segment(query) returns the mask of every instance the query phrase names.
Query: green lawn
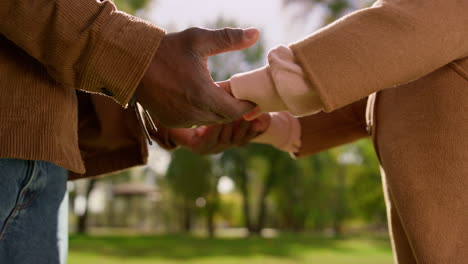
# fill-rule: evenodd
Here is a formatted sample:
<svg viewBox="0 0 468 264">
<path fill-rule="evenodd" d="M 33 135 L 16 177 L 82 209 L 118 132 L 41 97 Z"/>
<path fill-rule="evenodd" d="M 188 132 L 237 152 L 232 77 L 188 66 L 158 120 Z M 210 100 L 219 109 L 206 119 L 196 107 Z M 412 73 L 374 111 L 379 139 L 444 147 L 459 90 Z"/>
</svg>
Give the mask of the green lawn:
<svg viewBox="0 0 468 264">
<path fill-rule="evenodd" d="M 71 236 L 70 241 L 70 251 L 69 264 L 124 264 L 147 264 L 152 263 L 171 264 L 175 263 L 198 264 L 282 264 L 305 263 L 334 264 L 392 264 L 392 258 L 388 240 L 382 239 L 358 238 L 336 239 L 317 237 L 287 235 L 271 239 L 255 238 L 223 238 L 211 239 L 188 236 L 170 235 L 170 236 Z"/>
</svg>

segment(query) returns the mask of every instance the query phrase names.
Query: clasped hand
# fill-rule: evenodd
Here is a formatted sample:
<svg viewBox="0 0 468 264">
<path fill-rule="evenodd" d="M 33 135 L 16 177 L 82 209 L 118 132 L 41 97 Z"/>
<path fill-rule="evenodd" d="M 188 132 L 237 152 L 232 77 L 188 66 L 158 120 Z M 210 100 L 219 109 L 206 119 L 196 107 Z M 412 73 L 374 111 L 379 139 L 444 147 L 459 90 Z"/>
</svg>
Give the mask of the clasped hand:
<svg viewBox="0 0 468 264">
<path fill-rule="evenodd" d="M 211 77 L 208 67 L 208 57 L 225 52 L 245 49 L 256 43 L 259 37 L 257 29 L 249 29 L 245 30 L 227 28 L 219 30 L 209 30 L 197 28 L 192 28 L 181 32 L 167 34 L 161 42 L 156 54 L 151 63 L 136 92 L 136 98 L 151 114 L 160 124 L 168 127 L 170 139 L 178 145 L 184 146 L 199 154 L 211 154 L 220 152 L 230 147 L 244 145 L 264 131 L 269 125 L 270 119 L 269 115 L 263 115 L 253 121 L 245 121 L 242 116 L 253 111 L 255 104 L 235 99 L 230 92 L 229 82 L 216 84 Z M 188 129 L 194 125 L 204 125 L 195 129 Z"/>
<path fill-rule="evenodd" d="M 237 100 L 213 81 L 208 68 L 208 57 L 225 52 L 244 49 L 249 47 L 256 43 L 259 37 L 257 29 L 249 29 L 245 30 L 227 28 L 219 30 L 211 30 L 196 28 L 192 28 L 181 32 L 168 34 L 162 40 L 156 54 L 140 84 L 135 94 L 138 101 L 145 108 L 162 124 L 168 127 L 190 127 L 194 125 L 209 125 L 233 122 L 252 110 L 256 106 L 250 102 Z"/>
</svg>

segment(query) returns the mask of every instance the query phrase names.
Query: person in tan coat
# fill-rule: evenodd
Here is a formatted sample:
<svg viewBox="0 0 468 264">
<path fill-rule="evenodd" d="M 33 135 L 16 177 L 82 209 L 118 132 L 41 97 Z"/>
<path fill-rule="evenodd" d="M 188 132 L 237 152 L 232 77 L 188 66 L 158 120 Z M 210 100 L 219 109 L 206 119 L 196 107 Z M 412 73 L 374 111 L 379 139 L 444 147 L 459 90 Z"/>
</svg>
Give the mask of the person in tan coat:
<svg viewBox="0 0 468 264">
<path fill-rule="evenodd" d="M 269 65 L 255 71 L 237 75 L 221 85 L 238 98 L 256 103 L 262 112 L 285 111 L 260 116 L 254 129 L 265 132 L 252 141 L 271 144 L 298 157 L 309 155 L 368 136 L 372 138 L 381 164 L 383 184 L 388 212 L 388 220 L 396 264 L 457 264 L 468 263 L 468 139 L 468 57 L 468 1 L 446 0 L 382 0 L 375 3 L 372 7 L 353 13 L 322 29 L 303 40 L 288 46 L 281 46 L 269 52 Z M 211 149 L 218 150 L 229 146 L 225 142 L 210 143 Z"/>
</svg>

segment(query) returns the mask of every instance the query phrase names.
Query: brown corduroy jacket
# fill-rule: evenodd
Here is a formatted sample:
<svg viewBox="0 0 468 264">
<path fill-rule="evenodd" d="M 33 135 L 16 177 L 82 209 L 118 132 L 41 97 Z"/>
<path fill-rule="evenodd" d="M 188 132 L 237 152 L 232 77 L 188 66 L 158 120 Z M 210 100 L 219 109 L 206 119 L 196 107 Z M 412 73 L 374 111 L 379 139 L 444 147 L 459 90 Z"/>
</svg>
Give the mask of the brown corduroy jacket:
<svg viewBox="0 0 468 264">
<path fill-rule="evenodd" d="M 81 0 L 74 1 L 64 0 L 1 0 L 0 5 L 0 158 L 12 158 L 50 161 L 73 172 L 73 177 L 92 176 L 110 172 L 145 163 L 147 154 L 146 142 L 132 110 L 122 108 L 128 103 L 154 55 L 165 32 L 151 24 L 137 18 L 118 11 L 110 1 Z"/>
</svg>

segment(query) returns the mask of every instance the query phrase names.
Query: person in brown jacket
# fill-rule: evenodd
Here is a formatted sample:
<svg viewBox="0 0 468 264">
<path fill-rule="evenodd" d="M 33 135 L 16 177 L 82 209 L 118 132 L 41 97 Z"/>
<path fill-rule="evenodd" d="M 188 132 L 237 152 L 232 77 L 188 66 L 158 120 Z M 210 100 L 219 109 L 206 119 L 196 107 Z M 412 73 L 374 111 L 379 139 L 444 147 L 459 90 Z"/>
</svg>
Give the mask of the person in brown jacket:
<svg viewBox="0 0 468 264">
<path fill-rule="evenodd" d="M 375 3 L 372 7 L 353 13 L 292 45 L 275 49 L 269 54 L 269 65 L 255 71 L 234 76 L 229 82 L 220 84 L 238 98 L 255 102 L 262 111 L 289 111 L 260 116 L 254 130 L 266 131 L 252 141 L 269 143 L 298 157 L 309 155 L 368 136 L 372 138 L 381 164 L 383 184 L 388 212 L 388 221 L 396 264 L 460 264 L 468 263 L 468 139 L 468 51 L 468 1 L 446 0 L 382 0 Z M 230 141 L 219 140 L 200 143 L 197 136 L 193 137 L 198 149 L 218 151 L 242 141 L 234 140 L 235 130 Z M 212 130 L 199 129 L 201 134 Z"/>
<path fill-rule="evenodd" d="M 138 102 L 152 115 L 160 129 L 156 134 L 156 140 L 170 148 L 165 127 L 184 127 L 234 121 L 253 109 L 254 104 L 235 99 L 213 82 L 207 68 L 207 56 L 248 47 L 258 40 L 258 31 L 254 29 L 232 29 L 210 30 L 193 28 L 177 33 L 167 34 L 161 29 L 145 21 L 118 11 L 111 1 L 81 0 L 1 0 L 0 5 L 0 238 L 0 263 L 23 264 L 64 263 L 66 255 L 58 243 L 66 243 L 66 235 L 59 240 L 57 236 L 59 206 L 64 197 L 67 179 L 95 176 L 146 163 L 148 142 L 135 110 Z"/>
</svg>

